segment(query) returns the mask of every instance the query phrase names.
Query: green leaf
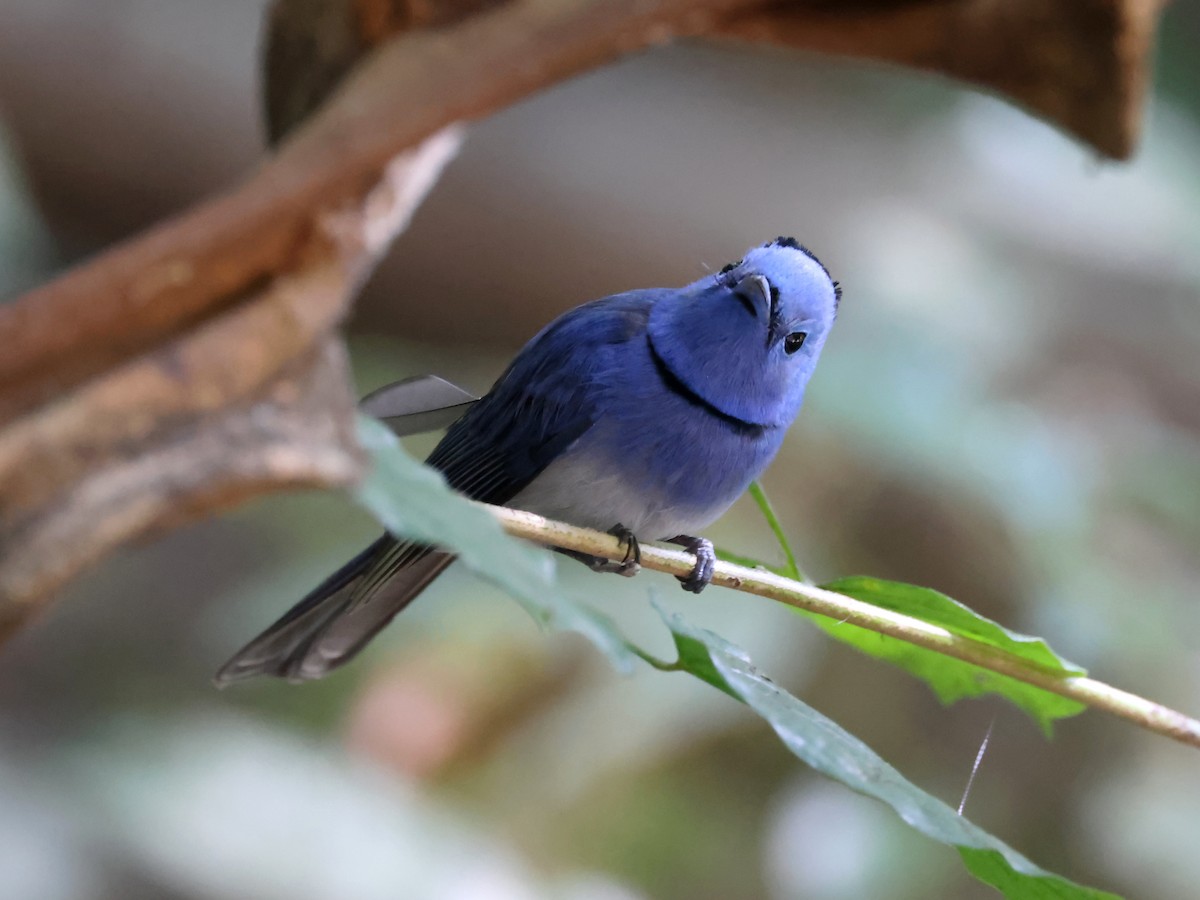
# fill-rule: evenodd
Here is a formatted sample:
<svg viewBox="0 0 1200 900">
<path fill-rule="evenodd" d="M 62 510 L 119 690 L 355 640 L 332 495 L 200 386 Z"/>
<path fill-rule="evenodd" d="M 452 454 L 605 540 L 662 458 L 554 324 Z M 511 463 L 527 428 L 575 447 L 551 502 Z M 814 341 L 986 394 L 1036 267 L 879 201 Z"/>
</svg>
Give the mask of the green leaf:
<svg viewBox="0 0 1200 900">
<path fill-rule="evenodd" d="M 1085 705 L 1026 683 L 886 635 L 797 609 L 832 637 L 871 656 L 892 663 L 927 683 L 943 703 L 992 694 L 1002 696 L 1030 715 L 1050 737 L 1053 721 L 1083 712 Z M 1046 671 L 1062 676 L 1085 675 L 1086 671 L 1055 654 L 1044 640 L 1008 630 L 934 589 L 864 576 L 851 576 L 823 584 L 823 588 L 942 627 L 956 634 L 971 637 L 1002 649 Z M 756 482 L 749 488 L 788 560 L 789 569 L 770 568 L 776 573 L 802 581 L 787 539 L 762 487 Z M 762 565 L 756 561 L 720 553 L 721 558 L 751 567 Z"/>
<path fill-rule="evenodd" d="M 598 646 L 619 669 L 627 670 L 636 656 L 661 669 L 685 671 L 743 702 L 768 721 L 788 748 L 811 767 L 859 792 L 886 802 L 912 827 L 935 840 L 955 846 L 972 874 L 1012 898 L 1054 898 L 1060 900 L 1111 898 L 1115 896 L 1084 888 L 1043 870 L 908 781 L 859 740 L 776 685 L 754 668 L 746 654 L 716 635 L 687 625 L 681 618 L 662 613 L 673 636 L 679 660 L 664 664 L 626 639 L 611 620 L 561 594 L 557 586 L 551 554 L 507 535 L 487 511 L 451 492 L 437 473 L 411 459 L 382 424 L 361 416 L 358 432 L 374 463 L 370 477 L 355 491 L 358 500 L 395 534 L 453 549 L 472 570 L 514 596 L 537 622 L 551 628 L 581 633 Z"/>
<path fill-rule="evenodd" d="M 1113 898 L 1117 895 L 1083 887 L 1046 871 L 959 814 L 954 809 L 911 783 L 867 746 L 831 720 L 783 690 L 756 669 L 743 651 L 713 633 L 687 625 L 680 617 L 660 610 L 673 636 L 679 655 L 679 667 L 741 699 L 770 724 L 789 750 L 819 772 L 855 790 L 886 803 L 910 826 L 934 840 L 956 847 L 972 875 L 1002 891 L 1008 898 L 1093 898 Z"/>
<path fill-rule="evenodd" d="M 1049 736 L 1054 720 L 1083 712 L 1085 705 L 1010 677 L 891 637 L 812 614 L 810 618 L 829 635 L 875 657 L 895 664 L 928 683 L 943 703 L 990 694 L 1001 695 L 1034 718 Z M 852 576 L 825 583 L 823 588 L 942 627 L 955 634 L 970 637 L 1018 657 L 1047 672 L 1062 676 L 1083 675 L 1086 671 L 1055 654 L 1044 640 L 1010 631 L 951 598 L 932 589 L 863 576 Z"/>
<path fill-rule="evenodd" d="M 544 627 L 580 633 L 597 645 L 621 672 L 632 670 L 634 655 L 604 615 L 565 599 L 557 585 L 554 560 L 550 552 L 508 535 L 486 510 L 451 491 L 439 472 L 410 458 L 387 427 L 365 415 L 358 416 L 358 438 L 373 460 L 371 471 L 354 495 L 392 534 L 455 550 L 462 562 L 478 576 L 494 584 L 518 600 L 534 620 Z"/>
</svg>

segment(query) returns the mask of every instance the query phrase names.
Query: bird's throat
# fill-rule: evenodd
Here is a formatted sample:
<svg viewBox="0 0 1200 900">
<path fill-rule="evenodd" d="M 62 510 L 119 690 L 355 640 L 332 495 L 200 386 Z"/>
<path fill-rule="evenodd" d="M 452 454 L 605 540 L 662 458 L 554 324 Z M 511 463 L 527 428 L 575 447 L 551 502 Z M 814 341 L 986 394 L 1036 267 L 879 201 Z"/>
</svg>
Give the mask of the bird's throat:
<svg viewBox="0 0 1200 900">
<path fill-rule="evenodd" d="M 762 434 L 769 426 L 751 422 L 731 415 L 723 411 L 710 401 L 689 387 L 672 369 L 656 348 L 652 337 L 647 333 L 647 346 L 657 372 L 665 388 L 703 411 L 742 432 L 756 436 Z"/>
</svg>

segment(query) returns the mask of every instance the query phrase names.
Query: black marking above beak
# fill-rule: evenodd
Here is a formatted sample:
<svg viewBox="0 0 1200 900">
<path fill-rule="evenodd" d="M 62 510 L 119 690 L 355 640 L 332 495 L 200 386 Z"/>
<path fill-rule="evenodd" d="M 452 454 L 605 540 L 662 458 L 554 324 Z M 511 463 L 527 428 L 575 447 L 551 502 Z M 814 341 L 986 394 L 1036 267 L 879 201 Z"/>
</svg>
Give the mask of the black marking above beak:
<svg viewBox="0 0 1200 900">
<path fill-rule="evenodd" d="M 772 290 L 769 281 L 763 275 L 753 275 L 743 278 L 734 288 L 734 292 L 752 314 L 766 323 L 770 323 L 772 311 Z"/>
</svg>

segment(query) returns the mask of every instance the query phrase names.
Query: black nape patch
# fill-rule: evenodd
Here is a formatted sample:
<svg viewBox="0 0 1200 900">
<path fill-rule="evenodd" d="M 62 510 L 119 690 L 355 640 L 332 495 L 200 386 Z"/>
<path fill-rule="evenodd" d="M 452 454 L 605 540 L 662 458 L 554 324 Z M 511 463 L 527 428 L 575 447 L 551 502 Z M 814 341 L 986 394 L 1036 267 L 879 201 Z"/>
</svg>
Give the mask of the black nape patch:
<svg viewBox="0 0 1200 900">
<path fill-rule="evenodd" d="M 833 279 L 826 267 L 812 251 L 792 237 L 780 236 L 773 241 L 763 244 L 764 248 L 776 246 L 797 250 L 805 255 L 819 266 L 832 283 L 835 296 L 835 305 L 840 304 L 842 290 L 839 282 Z"/>
</svg>

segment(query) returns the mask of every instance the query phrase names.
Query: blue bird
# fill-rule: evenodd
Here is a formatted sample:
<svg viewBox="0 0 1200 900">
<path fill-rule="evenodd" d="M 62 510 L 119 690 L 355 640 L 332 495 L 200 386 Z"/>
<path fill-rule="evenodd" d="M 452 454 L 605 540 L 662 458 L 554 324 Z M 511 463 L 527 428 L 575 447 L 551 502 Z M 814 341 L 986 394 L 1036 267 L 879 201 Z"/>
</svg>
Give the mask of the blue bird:
<svg viewBox="0 0 1200 900">
<path fill-rule="evenodd" d="M 453 423 L 427 460 L 456 490 L 475 500 L 513 507 L 621 536 L 630 550 L 624 561 L 614 562 L 571 553 L 596 570 L 631 574 L 637 570 L 639 539 L 674 542 L 696 553 L 697 564 L 682 586 L 697 593 L 711 581 L 715 558 L 710 541 L 692 536 L 721 516 L 770 463 L 800 408 L 807 385 L 836 316 L 841 290 L 817 258 L 794 239 L 782 237 L 746 252 L 744 258 L 682 288 L 634 290 L 584 304 L 551 321 L 521 351 L 488 393 Z M 300 681 L 322 677 L 354 656 L 454 560 L 449 552 L 384 535 L 318 586 L 283 617 L 234 656 L 215 676 L 219 686 L 259 674 Z"/>
</svg>

